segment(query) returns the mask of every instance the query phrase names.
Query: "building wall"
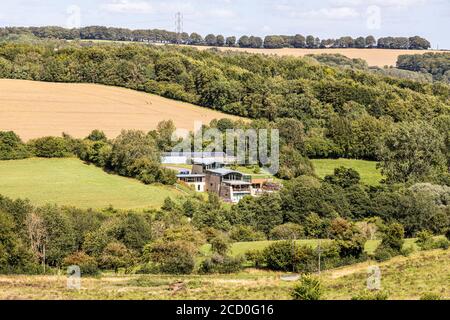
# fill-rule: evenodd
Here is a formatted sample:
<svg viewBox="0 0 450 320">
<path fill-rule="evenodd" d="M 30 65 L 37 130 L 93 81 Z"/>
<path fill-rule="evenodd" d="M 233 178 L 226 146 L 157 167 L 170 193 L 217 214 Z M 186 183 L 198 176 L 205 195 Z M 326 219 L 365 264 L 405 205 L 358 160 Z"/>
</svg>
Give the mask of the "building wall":
<svg viewBox="0 0 450 320">
<path fill-rule="evenodd" d="M 221 177 L 216 175 L 208 174 L 206 176 L 206 184 L 205 188 L 207 192 L 214 192 L 218 194 L 220 194 Z"/>
<path fill-rule="evenodd" d="M 203 166 L 199 164 L 194 164 L 192 167 L 192 174 L 201 174 L 205 173 L 203 171 Z"/>
<path fill-rule="evenodd" d="M 195 187 L 195 191 L 198 192 L 205 192 L 205 182 L 201 182 L 197 183 L 193 183 L 189 185 L 193 185 Z"/>
</svg>

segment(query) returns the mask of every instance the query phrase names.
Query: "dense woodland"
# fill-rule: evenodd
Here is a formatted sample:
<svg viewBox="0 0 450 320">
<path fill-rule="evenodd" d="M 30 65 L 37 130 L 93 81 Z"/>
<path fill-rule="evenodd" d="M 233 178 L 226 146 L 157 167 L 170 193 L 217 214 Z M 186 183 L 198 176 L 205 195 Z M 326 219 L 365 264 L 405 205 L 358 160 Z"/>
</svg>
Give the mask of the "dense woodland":
<svg viewBox="0 0 450 320">
<path fill-rule="evenodd" d="M 450 86 L 440 82 L 426 83 L 395 77 L 381 75 L 355 68 L 336 68 L 321 64 L 313 58 L 278 57 L 227 52 L 203 51 L 187 48 L 129 45 L 85 45 L 56 43 L 30 45 L 5 43 L 0 46 L 0 77 L 7 78 L 62 82 L 74 82 L 95 83 L 126 87 L 196 104 L 231 114 L 272 122 L 287 118 L 297 120 L 302 129 L 297 131 L 301 142 L 296 148 L 306 156 L 316 158 L 342 157 L 372 160 L 381 160 L 376 150 L 381 137 L 401 123 L 409 124 L 419 121 L 432 124 L 429 128 L 437 130 L 443 138 L 434 141 L 435 146 L 446 154 L 449 145 L 448 129 Z"/>
<path fill-rule="evenodd" d="M 283 35 L 269 35 L 264 38 L 244 35 L 238 39 L 234 36 L 225 37 L 222 35 L 209 34 L 204 37 L 195 32 L 190 34 L 184 32 L 180 34 L 170 31 L 154 29 L 152 30 L 133 30 L 122 28 L 117 28 L 97 26 L 91 26 L 78 29 L 66 29 L 61 27 L 51 26 L 44 27 L 12 27 L 0 28 L 0 37 L 9 35 L 26 34 L 32 35 L 39 38 L 73 40 L 79 39 L 84 40 L 99 40 L 122 41 L 199 45 L 215 46 L 222 47 L 261 48 L 275 49 L 276 48 L 374 48 L 376 47 L 386 49 L 429 49 L 431 46 L 429 41 L 418 36 L 410 37 L 382 37 L 377 40 L 372 36 L 353 38 L 349 36 L 342 37 L 338 39 L 320 39 L 312 35 L 305 36 L 298 34 L 293 36 Z"/>
<path fill-rule="evenodd" d="M 419 72 L 423 74 L 431 75 L 434 80 L 443 82 L 450 83 L 450 53 L 427 53 L 423 55 L 402 55 L 398 57 L 397 67 L 401 69 L 412 71 Z"/>
<path fill-rule="evenodd" d="M 162 47 L 135 45 L 103 45 L 68 43 L 48 41 L 35 44 L 0 43 L 0 78 L 26 79 L 48 81 L 97 83 L 126 87 L 198 104 L 202 106 L 250 118 L 249 122 L 218 119 L 201 129 L 212 127 L 224 132 L 230 128 L 264 128 L 280 130 L 281 146 L 280 171 L 276 174 L 285 184 L 280 192 L 255 198 L 246 198 L 234 206 L 224 205 L 214 194 L 206 198 L 194 195 L 178 199 L 167 199 L 160 210 L 150 210 L 143 213 L 125 212 L 111 208 L 98 211 L 52 206 L 35 207 L 29 201 L 0 198 L 0 273 L 43 272 L 42 264 L 55 268 L 78 263 L 85 274 L 96 274 L 99 269 L 143 273 L 198 273 L 234 272 L 246 265 L 279 270 L 315 271 L 318 251 L 308 247 L 294 245 L 290 242 L 277 242 L 262 251 L 248 253 L 241 257 L 229 256 L 230 242 L 267 239 L 286 240 L 305 238 L 330 238 L 321 253 L 328 268 L 368 259 L 363 247 L 367 239 L 377 238 L 383 241 L 372 258 L 382 261 L 399 254 L 409 254 L 402 246 L 404 237 L 418 237 L 421 249 L 448 248 L 448 240 L 433 240 L 432 235 L 450 235 L 450 86 L 441 82 L 423 82 L 380 74 L 350 65 L 342 67 L 339 57 L 305 58 L 279 57 L 197 50 L 192 48 Z M 139 179 L 145 183 L 173 183 L 174 176 L 159 165 L 159 153 L 170 150 L 174 143 L 169 139 L 175 129 L 171 121 L 163 122 L 152 132 L 125 131 L 116 139 L 109 139 L 98 129 L 82 140 L 67 136 L 36 139 L 25 143 L 13 132 L 0 133 L 0 159 L 76 156 L 109 172 Z M 377 160 L 386 180 L 377 187 L 362 185 L 358 172 L 348 168 L 340 168 L 322 180 L 317 177 L 309 158 L 328 158 L 341 157 Z M 200 248 L 208 242 L 212 254 L 201 253 Z"/>
</svg>

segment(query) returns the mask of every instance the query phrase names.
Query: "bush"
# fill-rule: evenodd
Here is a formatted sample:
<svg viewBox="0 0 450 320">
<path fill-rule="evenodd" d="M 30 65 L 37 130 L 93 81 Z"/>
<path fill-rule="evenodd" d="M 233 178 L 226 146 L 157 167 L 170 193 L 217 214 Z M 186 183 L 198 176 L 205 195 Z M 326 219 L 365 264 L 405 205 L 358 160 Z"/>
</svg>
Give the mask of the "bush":
<svg viewBox="0 0 450 320">
<path fill-rule="evenodd" d="M 382 239 L 382 244 L 383 246 L 392 248 L 394 251 L 398 252 L 402 249 L 404 242 L 404 229 L 402 225 L 398 223 L 393 223 L 385 228 Z"/>
<path fill-rule="evenodd" d="M 324 291 L 321 281 L 318 278 L 311 275 L 304 275 L 294 287 L 292 290 L 291 295 L 294 300 L 320 300 L 323 295 Z"/>
<path fill-rule="evenodd" d="M 389 247 L 382 244 L 375 250 L 374 255 L 374 259 L 379 262 L 387 261 L 396 256 L 399 254 L 399 251 L 395 250 L 390 247 Z"/>
<path fill-rule="evenodd" d="M 36 139 L 30 141 L 29 144 L 35 156 L 39 157 L 48 158 L 59 158 L 66 157 L 70 156 L 70 147 L 65 139 L 61 137 L 45 137 Z"/>
<path fill-rule="evenodd" d="M 283 271 L 296 271 L 298 259 L 297 252 L 297 248 L 294 242 L 285 241 L 281 242 L 277 242 L 271 244 L 263 250 L 263 258 L 266 263 L 268 268 L 272 270 Z"/>
<path fill-rule="evenodd" d="M 417 234 L 417 238 L 418 238 L 416 241 L 417 245 L 419 246 L 421 250 L 431 250 L 433 249 L 435 245 L 435 240 L 434 242 L 433 236 L 430 232 L 426 231 L 422 231 Z"/>
<path fill-rule="evenodd" d="M 205 260 L 202 263 L 199 270 L 200 273 L 209 274 L 218 273 L 225 274 L 229 274 L 239 272 L 242 268 L 243 259 L 241 257 L 237 257 L 223 256 L 215 253 L 212 257 Z"/>
<path fill-rule="evenodd" d="M 146 246 L 144 249 L 144 260 L 148 263 L 154 264 L 157 271 L 162 273 L 175 274 L 190 274 L 193 272 L 195 265 L 196 247 L 190 242 L 180 240 L 165 242 L 160 240 Z"/>
<path fill-rule="evenodd" d="M 235 241 L 238 242 L 246 242 L 259 241 L 266 240 L 264 233 L 257 231 L 253 228 L 249 226 L 238 225 L 233 227 L 230 232 L 230 238 Z"/>
<path fill-rule="evenodd" d="M 448 250 L 450 247 L 450 241 L 446 239 L 437 239 L 439 240 L 435 241 L 434 246 L 435 249 L 439 249 Z"/>
<path fill-rule="evenodd" d="M 219 235 L 215 237 L 211 239 L 210 239 L 209 243 L 211 244 L 212 252 L 216 253 L 220 255 L 226 255 L 229 249 L 230 245 L 229 240 L 226 236 L 222 235 Z"/>
<path fill-rule="evenodd" d="M 95 259 L 92 257 L 83 252 L 77 252 L 68 256 L 64 259 L 63 264 L 66 267 L 73 265 L 76 265 L 80 267 L 81 274 L 84 275 L 95 275 L 99 273 L 98 265 Z"/>
<path fill-rule="evenodd" d="M 281 225 L 277 226 L 271 230 L 270 234 L 270 238 L 273 240 L 292 240 L 301 239 L 304 235 L 304 231 L 301 225 L 293 223 L 288 223 Z"/>
<path fill-rule="evenodd" d="M 100 266 L 105 269 L 112 269 L 117 273 L 120 268 L 127 268 L 131 267 L 134 263 L 134 255 L 132 251 L 128 249 L 125 245 L 119 242 L 110 242 L 103 251 L 102 255 L 100 257 Z"/>
<path fill-rule="evenodd" d="M 22 141 L 18 135 L 11 131 L 5 132 L 0 131 L 0 160 L 11 160 L 22 159 L 26 158 L 30 156 L 30 154 L 26 146 Z"/>
<path fill-rule="evenodd" d="M 383 291 L 373 291 L 365 290 L 357 295 L 357 296 L 352 297 L 352 300 L 362 300 L 366 301 L 371 300 L 387 300 L 389 296 L 387 292 Z"/>
<path fill-rule="evenodd" d="M 415 250 L 413 246 L 407 246 L 409 247 L 405 247 L 401 249 L 400 254 L 406 257 L 410 256 Z"/>
<path fill-rule="evenodd" d="M 251 263 L 257 268 L 262 266 L 265 262 L 264 259 L 264 255 L 262 251 L 260 250 L 250 250 L 245 253 L 245 258 L 246 262 Z"/>
</svg>

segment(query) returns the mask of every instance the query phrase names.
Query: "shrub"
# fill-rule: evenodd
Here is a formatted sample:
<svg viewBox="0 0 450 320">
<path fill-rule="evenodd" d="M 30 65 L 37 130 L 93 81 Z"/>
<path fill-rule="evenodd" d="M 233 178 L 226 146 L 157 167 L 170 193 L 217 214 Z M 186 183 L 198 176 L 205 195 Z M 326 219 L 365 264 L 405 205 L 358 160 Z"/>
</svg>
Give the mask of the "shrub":
<svg viewBox="0 0 450 320">
<path fill-rule="evenodd" d="M 262 266 L 265 263 L 264 259 L 264 255 L 262 251 L 260 250 L 250 250 L 245 253 L 245 258 L 246 262 L 251 263 L 257 268 Z"/>
<path fill-rule="evenodd" d="M 259 241 L 266 240 L 264 233 L 257 231 L 253 228 L 249 226 L 238 225 L 233 227 L 230 232 L 230 238 L 235 241 L 238 242 L 244 242 Z"/>
<path fill-rule="evenodd" d="M 239 272 L 242 268 L 243 258 L 241 257 L 237 257 L 223 256 L 219 254 L 214 254 L 212 257 L 205 260 L 202 263 L 199 270 L 200 273 L 209 274 L 215 273 L 228 274 Z"/>
<path fill-rule="evenodd" d="M 450 228 L 448 229 L 447 230 L 445 234 L 446 237 L 449 241 L 450 239 Z"/>
<path fill-rule="evenodd" d="M 211 239 L 210 239 L 209 243 L 211 244 L 212 251 L 220 255 L 226 255 L 229 249 L 230 245 L 229 240 L 226 236 L 222 235 L 219 235 L 215 237 Z"/>
<path fill-rule="evenodd" d="M 76 265 L 80 267 L 81 274 L 84 275 L 95 275 L 99 273 L 98 265 L 95 259 L 92 257 L 83 252 L 77 252 L 68 256 L 64 259 L 63 264 L 66 267 L 73 265 Z"/>
<path fill-rule="evenodd" d="M 389 247 L 398 252 L 402 249 L 404 242 L 404 229 L 402 225 L 398 223 L 393 223 L 385 228 L 384 233 L 382 239 L 382 243 L 385 247 Z"/>
<path fill-rule="evenodd" d="M 110 242 L 103 251 L 102 255 L 100 257 L 100 266 L 105 269 L 112 269 L 117 273 L 120 268 L 128 268 L 132 266 L 134 262 L 134 256 L 131 250 L 130 250 L 123 244 L 119 242 Z"/>
<path fill-rule="evenodd" d="M 372 291 L 366 290 L 351 298 L 353 299 L 351 300 L 366 300 L 364 301 L 373 300 L 387 300 L 389 296 L 390 295 L 386 292 L 381 290 L 382 291 Z"/>
<path fill-rule="evenodd" d="M 434 244 L 434 248 L 439 249 L 448 250 L 450 247 L 450 241 L 446 239 L 442 238 L 443 239 L 438 239 Z"/>
<path fill-rule="evenodd" d="M 379 262 L 390 260 L 393 257 L 397 256 L 399 253 L 400 252 L 382 244 L 375 250 L 374 255 L 374 259 Z"/>
<path fill-rule="evenodd" d="M 435 240 L 434 242 L 433 235 L 428 231 L 422 231 L 417 234 L 417 238 L 418 238 L 416 241 L 417 245 L 419 246 L 421 250 L 431 250 L 433 249 L 435 245 Z"/>
<path fill-rule="evenodd" d="M 18 135 L 11 131 L 5 132 L 0 131 L 0 160 L 11 160 L 22 159 L 26 158 L 30 156 L 30 154 L 26 146 L 22 141 Z"/>
<path fill-rule="evenodd" d="M 406 257 L 410 256 L 415 250 L 413 246 L 410 246 L 402 248 L 400 252 L 401 254 L 402 255 Z"/>
<path fill-rule="evenodd" d="M 144 260 L 148 263 L 154 264 L 157 271 L 162 273 L 175 274 L 189 274 L 193 272 L 195 265 L 195 257 L 197 250 L 195 246 L 191 243 L 186 241 L 180 240 L 165 242 L 160 240 L 146 246 L 144 249 Z"/>
<path fill-rule="evenodd" d="M 288 223 L 281 225 L 277 226 L 271 230 L 270 234 L 270 238 L 273 240 L 292 240 L 301 239 L 304 235 L 304 231 L 301 225 L 293 223 Z"/>
<path fill-rule="evenodd" d="M 320 300 L 323 295 L 324 291 L 321 281 L 318 278 L 311 275 L 304 275 L 294 287 L 291 292 L 291 295 L 294 300 Z"/>
<path fill-rule="evenodd" d="M 67 142 L 64 138 L 60 137 L 44 137 L 36 139 L 30 141 L 29 144 L 35 156 L 39 157 L 48 158 L 59 158 L 66 157 L 70 156 L 70 148 Z"/>
<path fill-rule="evenodd" d="M 285 241 L 281 242 L 277 242 L 271 244 L 263 250 L 263 256 L 268 268 L 272 270 L 287 271 L 296 271 L 298 259 L 296 246 L 294 242 Z"/>
</svg>

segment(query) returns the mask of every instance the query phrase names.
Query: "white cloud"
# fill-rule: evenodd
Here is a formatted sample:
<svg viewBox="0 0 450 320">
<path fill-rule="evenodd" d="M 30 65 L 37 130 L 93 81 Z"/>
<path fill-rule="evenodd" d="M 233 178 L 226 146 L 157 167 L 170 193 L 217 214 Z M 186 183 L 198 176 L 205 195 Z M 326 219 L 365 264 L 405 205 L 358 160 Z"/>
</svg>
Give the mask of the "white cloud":
<svg viewBox="0 0 450 320">
<path fill-rule="evenodd" d="M 235 12 L 231 10 L 225 9 L 214 9 L 209 12 L 210 15 L 214 17 L 221 18 L 232 18 L 236 16 Z"/>
<path fill-rule="evenodd" d="M 413 6 L 426 4 L 430 0 L 364 0 L 366 1 L 360 0 L 333 0 L 332 3 L 337 6 L 348 6 L 352 7 L 357 6 L 365 6 L 376 5 L 382 7 L 393 7 L 404 8 Z"/>
<path fill-rule="evenodd" d="M 145 1 L 139 0 L 135 1 L 131 0 L 112 0 L 111 2 L 101 5 L 101 8 L 105 10 L 110 12 L 121 13 L 153 13 L 153 8 L 151 4 Z"/>
<path fill-rule="evenodd" d="M 339 7 L 335 8 L 325 8 L 303 12 L 299 12 L 293 13 L 295 16 L 312 18 L 316 18 L 337 19 L 335 20 L 343 19 L 356 18 L 360 16 L 360 13 L 356 9 L 349 7 Z"/>
</svg>

